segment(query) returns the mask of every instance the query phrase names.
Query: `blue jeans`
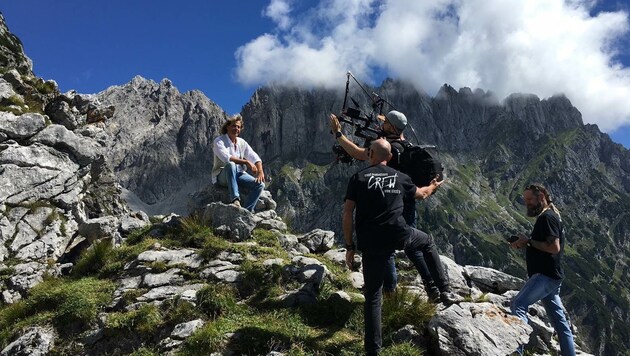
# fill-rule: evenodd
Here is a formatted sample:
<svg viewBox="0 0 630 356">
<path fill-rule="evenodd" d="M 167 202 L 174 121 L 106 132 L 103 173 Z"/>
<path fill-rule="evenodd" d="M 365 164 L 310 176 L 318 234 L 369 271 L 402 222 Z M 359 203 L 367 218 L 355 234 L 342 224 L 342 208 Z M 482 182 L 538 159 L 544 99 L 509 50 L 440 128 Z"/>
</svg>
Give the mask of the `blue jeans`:
<svg viewBox="0 0 630 356">
<path fill-rule="evenodd" d="M 368 355 L 376 354 L 380 351 L 382 344 L 381 319 L 381 307 L 383 283 L 387 272 L 388 263 L 393 255 L 393 251 L 364 251 L 362 259 L 364 282 L 364 290 L 365 302 L 364 306 L 365 334 L 364 342 L 365 350 Z M 444 271 L 436 248 L 430 235 L 416 229 L 412 229 L 412 233 L 410 237 L 404 241 L 404 250 L 412 255 L 421 254 L 429 263 L 428 269 L 436 281 L 441 290 L 448 288 L 448 278 Z"/>
<path fill-rule="evenodd" d="M 239 172 L 235 163 L 233 162 L 228 162 L 217 177 L 217 183 L 228 188 L 230 196 L 230 201 L 240 200 L 239 186 L 250 191 L 243 207 L 253 213 L 254 209 L 265 186 L 263 182 L 259 183 L 255 181 L 255 178 L 246 172 Z"/>
<path fill-rule="evenodd" d="M 420 275 L 428 293 L 431 288 L 435 288 L 435 284 L 427 265 L 422 254 L 418 251 L 412 252 L 405 251 L 406 255 L 416 268 Z M 395 263 L 395 257 L 393 253 L 387 263 L 387 270 L 384 281 L 383 288 L 385 292 L 393 292 L 397 285 L 397 273 Z M 416 229 L 417 223 L 416 200 L 404 201 L 403 216 L 408 226 Z"/>
<path fill-rule="evenodd" d="M 511 308 L 512 314 L 517 316 L 526 323 L 528 322 L 528 309 L 530 305 L 535 303 L 540 300 L 544 307 L 552 324 L 558 335 L 562 356 L 571 356 L 575 355 L 575 349 L 573 335 L 565 314 L 559 295 L 562 280 L 553 279 L 542 274 L 533 274 L 528 280 L 520 291 L 513 299 L 511 303 Z M 522 354 L 523 345 L 517 351 Z"/>
</svg>

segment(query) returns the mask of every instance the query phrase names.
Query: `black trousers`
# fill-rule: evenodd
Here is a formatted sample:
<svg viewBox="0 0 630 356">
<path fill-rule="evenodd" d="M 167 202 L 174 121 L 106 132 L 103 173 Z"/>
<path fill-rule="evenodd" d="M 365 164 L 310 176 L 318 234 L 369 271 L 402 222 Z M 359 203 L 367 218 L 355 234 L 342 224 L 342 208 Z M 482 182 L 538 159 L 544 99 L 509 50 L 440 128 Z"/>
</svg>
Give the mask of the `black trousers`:
<svg viewBox="0 0 630 356">
<path fill-rule="evenodd" d="M 387 268 L 393 249 L 375 250 L 367 250 L 363 252 L 362 258 L 364 282 L 364 292 L 365 300 L 364 309 L 365 329 L 364 344 L 365 350 L 368 355 L 373 355 L 378 354 L 382 346 L 381 316 L 382 292 L 383 281 L 388 270 Z M 412 254 L 421 254 L 438 288 L 442 291 L 448 288 L 448 278 L 443 269 L 437 249 L 431 236 L 420 230 L 412 229 L 412 233 L 410 237 L 404 241 L 404 250 Z"/>
</svg>

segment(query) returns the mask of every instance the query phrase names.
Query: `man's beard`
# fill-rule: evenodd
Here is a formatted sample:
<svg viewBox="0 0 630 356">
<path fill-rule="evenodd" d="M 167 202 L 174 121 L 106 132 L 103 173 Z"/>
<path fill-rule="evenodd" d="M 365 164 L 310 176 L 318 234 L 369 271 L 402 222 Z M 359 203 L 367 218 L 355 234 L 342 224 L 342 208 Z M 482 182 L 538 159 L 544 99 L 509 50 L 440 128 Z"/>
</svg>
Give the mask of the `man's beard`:
<svg viewBox="0 0 630 356">
<path fill-rule="evenodd" d="M 542 211 L 543 208 L 541 203 L 540 202 L 535 206 L 531 207 L 527 207 L 527 216 L 530 217 L 535 217 L 539 215 Z"/>
</svg>

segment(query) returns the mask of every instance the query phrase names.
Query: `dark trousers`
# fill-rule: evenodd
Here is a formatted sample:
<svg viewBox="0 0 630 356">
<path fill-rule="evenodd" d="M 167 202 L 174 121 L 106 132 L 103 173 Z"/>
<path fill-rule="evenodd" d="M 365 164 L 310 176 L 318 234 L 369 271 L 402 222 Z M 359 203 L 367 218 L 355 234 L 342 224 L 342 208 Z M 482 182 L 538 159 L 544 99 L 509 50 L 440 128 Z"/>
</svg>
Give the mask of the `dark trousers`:
<svg viewBox="0 0 630 356">
<path fill-rule="evenodd" d="M 393 252 L 392 250 L 384 250 L 379 251 L 364 251 L 362 259 L 364 282 L 364 291 L 365 301 L 364 308 L 365 330 L 364 344 L 367 355 L 378 353 L 382 346 L 381 321 L 382 288 L 385 276 L 387 272 L 388 264 Z M 448 280 L 441 263 L 437 249 L 430 235 L 416 229 L 412 229 L 412 234 L 404 243 L 404 251 L 409 251 L 413 255 L 419 254 L 423 256 L 423 260 L 427 261 L 427 268 L 440 290 L 448 288 Z"/>
<path fill-rule="evenodd" d="M 422 253 L 404 250 L 409 259 L 414 265 L 419 273 L 428 293 L 431 287 L 435 285 L 432 275 Z M 392 253 L 387 263 L 387 271 L 385 275 L 383 287 L 385 292 L 393 292 L 397 285 L 397 274 L 394 254 Z M 417 221 L 416 200 L 404 201 L 403 216 L 408 226 L 415 228 L 417 227 Z"/>
</svg>

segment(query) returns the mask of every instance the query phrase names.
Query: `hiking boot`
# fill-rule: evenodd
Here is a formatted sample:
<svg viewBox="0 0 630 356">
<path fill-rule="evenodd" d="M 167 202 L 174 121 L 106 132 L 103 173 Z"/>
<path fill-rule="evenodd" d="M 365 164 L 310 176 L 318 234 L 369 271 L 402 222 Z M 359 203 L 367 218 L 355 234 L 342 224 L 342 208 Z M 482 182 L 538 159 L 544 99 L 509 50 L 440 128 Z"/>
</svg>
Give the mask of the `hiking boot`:
<svg viewBox="0 0 630 356">
<path fill-rule="evenodd" d="M 434 286 L 432 287 L 426 288 L 426 292 L 428 297 L 428 300 L 436 304 L 440 302 L 440 292 L 438 288 Z"/>
</svg>

